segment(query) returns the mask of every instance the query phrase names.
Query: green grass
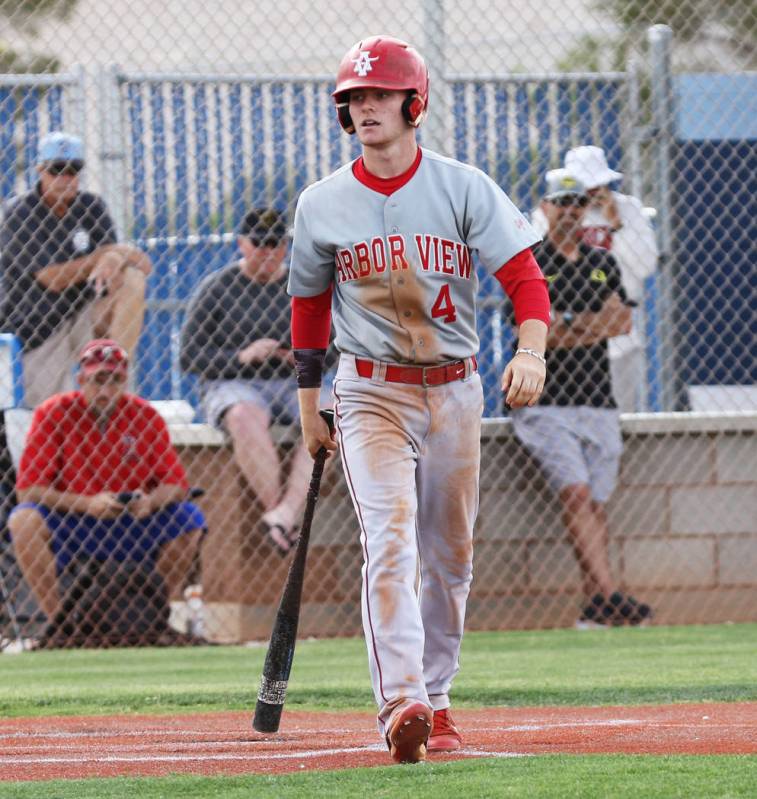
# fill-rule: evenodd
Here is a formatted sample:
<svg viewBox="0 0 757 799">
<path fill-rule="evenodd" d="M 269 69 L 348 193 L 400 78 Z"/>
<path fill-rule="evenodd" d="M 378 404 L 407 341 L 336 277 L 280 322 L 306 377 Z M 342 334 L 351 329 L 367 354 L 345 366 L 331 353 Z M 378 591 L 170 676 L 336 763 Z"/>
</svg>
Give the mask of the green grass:
<svg viewBox="0 0 757 799">
<path fill-rule="evenodd" d="M 581 705 L 661 703 L 685 701 L 757 701 L 757 624 L 586 631 L 565 630 L 466 634 L 459 673 L 452 700 L 456 706 L 507 705 Z M 265 648 L 214 647 L 195 649 L 140 649 L 40 652 L 0 657 L 0 713 L 4 716 L 133 712 L 188 712 L 253 708 Z M 363 641 L 356 639 L 299 642 L 287 699 L 287 707 L 315 710 L 347 708 L 373 709 Z"/>
<path fill-rule="evenodd" d="M 577 799 L 637 799 L 651 797 L 658 799 L 731 799 L 754 796 L 754 787 L 757 782 L 757 757 L 735 756 L 674 756 L 670 757 L 596 755 L 586 757 L 564 756 L 544 756 L 515 759 L 488 759 L 411 767 L 395 766 L 344 771 L 298 773 L 276 777 L 256 776 L 217 778 L 184 777 L 64 781 L 0 784 L 3 799 L 114 799 L 124 797 L 151 799 L 178 797 L 185 799 L 247 799 L 251 797 L 303 798 L 324 797 L 386 799 L 451 797 L 485 799 L 506 799 L 510 797 Z"/>
</svg>

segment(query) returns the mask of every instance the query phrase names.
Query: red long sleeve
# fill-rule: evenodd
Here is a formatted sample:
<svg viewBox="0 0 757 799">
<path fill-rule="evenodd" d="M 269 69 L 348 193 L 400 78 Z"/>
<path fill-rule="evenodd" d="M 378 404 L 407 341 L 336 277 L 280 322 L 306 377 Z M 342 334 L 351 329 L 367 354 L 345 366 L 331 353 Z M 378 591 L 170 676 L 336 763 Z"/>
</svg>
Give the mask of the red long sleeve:
<svg viewBox="0 0 757 799">
<path fill-rule="evenodd" d="M 327 349 L 329 342 L 331 323 L 331 302 L 333 283 L 327 290 L 320 294 L 312 297 L 293 297 L 291 305 L 291 336 L 293 349 Z"/>
<path fill-rule="evenodd" d="M 520 325 L 524 321 L 530 319 L 539 319 L 549 326 L 550 320 L 550 303 L 547 285 L 540 268 L 533 255 L 532 250 L 528 248 L 515 255 L 494 274 L 513 304 L 516 324 Z"/>
</svg>

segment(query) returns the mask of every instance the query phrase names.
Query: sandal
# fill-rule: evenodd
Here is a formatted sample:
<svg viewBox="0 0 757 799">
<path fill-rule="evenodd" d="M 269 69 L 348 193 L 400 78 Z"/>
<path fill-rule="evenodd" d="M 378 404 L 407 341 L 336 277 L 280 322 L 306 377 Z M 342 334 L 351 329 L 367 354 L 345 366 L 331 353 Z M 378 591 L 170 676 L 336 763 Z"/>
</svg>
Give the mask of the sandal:
<svg viewBox="0 0 757 799">
<path fill-rule="evenodd" d="M 288 530 L 284 525 L 277 523 L 270 523 L 264 519 L 261 519 L 260 524 L 265 535 L 282 557 L 286 556 L 292 549 L 298 538 L 298 527 L 293 527 Z"/>
</svg>

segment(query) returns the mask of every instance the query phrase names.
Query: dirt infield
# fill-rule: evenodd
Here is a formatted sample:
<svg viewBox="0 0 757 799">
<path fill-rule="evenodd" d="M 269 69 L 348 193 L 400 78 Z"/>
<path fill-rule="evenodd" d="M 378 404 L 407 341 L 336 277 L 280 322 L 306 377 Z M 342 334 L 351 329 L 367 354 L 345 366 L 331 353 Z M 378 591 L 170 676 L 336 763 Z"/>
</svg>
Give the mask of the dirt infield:
<svg viewBox="0 0 757 799">
<path fill-rule="evenodd" d="M 0 719 L 0 780 L 41 780 L 59 778 L 184 774 L 209 775 L 288 772 L 390 764 L 386 749 L 376 735 L 374 718 L 369 714 L 285 712 L 280 734 L 262 735 L 252 731 L 250 713 L 215 713 L 174 716 L 54 717 Z M 434 756 L 434 761 L 491 756 L 508 757 L 547 753 L 724 754 L 757 753 L 757 703 L 730 703 L 624 707 L 498 708 L 456 711 L 455 718 L 465 737 L 465 749 L 453 755 Z"/>
</svg>

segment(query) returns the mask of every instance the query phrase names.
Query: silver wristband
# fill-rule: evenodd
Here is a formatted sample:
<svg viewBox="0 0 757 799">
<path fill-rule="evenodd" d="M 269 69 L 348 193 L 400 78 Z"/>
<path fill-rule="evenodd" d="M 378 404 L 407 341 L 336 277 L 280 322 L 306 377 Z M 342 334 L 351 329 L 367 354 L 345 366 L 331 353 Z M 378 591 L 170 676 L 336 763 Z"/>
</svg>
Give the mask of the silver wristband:
<svg viewBox="0 0 757 799">
<path fill-rule="evenodd" d="M 533 349 L 529 348 L 518 348 L 515 354 L 526 354 L 534 357 L 546 365 L 546 359 L 544 355 Z"/>
</svg>

